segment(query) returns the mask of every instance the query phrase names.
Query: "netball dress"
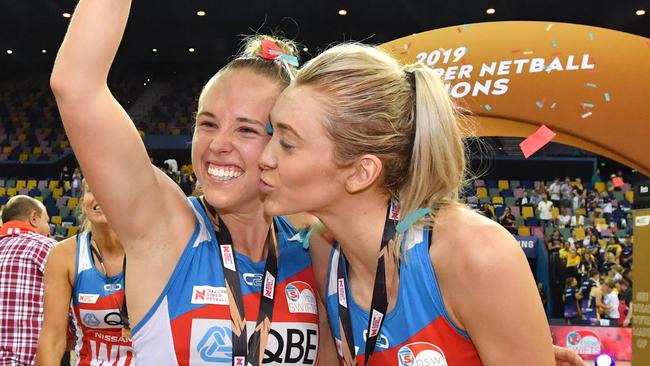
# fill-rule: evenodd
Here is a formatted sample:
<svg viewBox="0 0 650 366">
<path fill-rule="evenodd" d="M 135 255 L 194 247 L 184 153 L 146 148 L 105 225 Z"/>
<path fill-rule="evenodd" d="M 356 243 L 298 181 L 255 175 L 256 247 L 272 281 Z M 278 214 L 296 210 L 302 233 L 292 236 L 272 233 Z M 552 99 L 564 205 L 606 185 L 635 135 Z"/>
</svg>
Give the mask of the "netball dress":
<svg viewBox="0 0 650 366">
<path fill-rule="evenodd" d="M 72 297 L 73 320 L 76 332 L 75 365 L 83 366 L 98 365 L 135 365 L 131 343 L 131 339 L 123 337 L 120 311 L 124 298 L 124 276 L 123 272 L 115 276 L 108 277 L 98 270 L 92 257 L 90 232 L 82 232 L 77 237 L 76 274 Z"/>
<path fill-rule="evenodd" d="M 206 212 L 196 198 L 189 198 L 196 220 L 195 229 L 166 286 L 158 299 L 139 324 L 132 328 L 134 346 L 138 362 L 142 364 L 162 366 L 171 365 L 231 365 L 233 357 L 233 348 L 230 311 L 223 266 L 215 233 Z M 308 252 L 303 248 L 294 228 L 283 217 L 274 218 L 277 232 L 279 255 L 278 270 L 273 297 L 274 305 L 271 328 L 263 357 L 263 363 L 271 365 L 312 365 L 316 362 L 318 351 L 318 324 L 316 286 Z M 254 262 L 244 255 L 236 254 L 235 258 L 240 281 L 247 323 L 247 336 L 253 334 L 259 308 L 261 291 L 270 285 L 262 281 L 266 261 Z"/>
<path fill-rule="evenodd" d="M 456 327 L 451 321 L 445 308 L 429 253 L 429 233 L 420 226 L 413 226 L 407 232 L 404 244 L 406 255 L 400 263 L 400 278 L 397 302 L 394 307 L 385 317 L 377 339 L 374 353 L 370 360 L 369 365 L 399 365 L 403 366 L 420 365 L 462 365 L 467 366 L 482 365 L 477 351 L 467 333 Z M 369 315 L 356 304 L 347 286 L 341 286 L 337 278 L 340 251 L 336 247 L 331 254 L 327 290 L 327 306 L 329 322 L 336 344 L 337 351 L 342 355 L 341 334 L 339 324 L 339 292 L 343 287 L 352 324 L 357 363 L 363 366 L 365 355 L 365 347 Z M 346 282 L 348 272 L 344 271 Z"/>
</svg>

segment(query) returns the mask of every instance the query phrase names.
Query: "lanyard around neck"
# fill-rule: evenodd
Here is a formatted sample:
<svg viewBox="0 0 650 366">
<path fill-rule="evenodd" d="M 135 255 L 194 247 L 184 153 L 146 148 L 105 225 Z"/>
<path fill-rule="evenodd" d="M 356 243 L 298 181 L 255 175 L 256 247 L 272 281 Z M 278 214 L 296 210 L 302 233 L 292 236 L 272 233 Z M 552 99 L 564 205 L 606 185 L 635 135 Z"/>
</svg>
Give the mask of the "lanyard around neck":
<svg viewBox="0 0 650 366">
<path fill-rule="evenodd" d="M 375 350 L 376 343 L 380 333 L 387 310 L 388 306 L 386 283 L 385 263 L 388 251 L 388 245 L 394 239 L 396 232 L 396 221 L 400 218 L 395 213 L 395 207 L 391 204 L 387 211 L 379 252 L 371 305 L 368 324 L 366 330 L 366 337 L 364 365 L 367 365 Z M 345 273 L 345 258 L 339 246 L 340 253 L 337 274 L 338 302 L 338 308 L 339 322 L 341 323 L 342 333 L 341 342 L 345 342 L 347 346 L 347 352 L 341 344 L 342 358 L 345 365 L 355 365 L 356 351 L 354 339 L 352 323 L 347 296 L 349 286 L 348 285 Z"/>
<path fill-rule="evenodd" d="M 273 220 L 266 240 L 267 248 L 267 255 L 261 292 L 258 316 L 254 332 L 250 339 L 247 339 L 247 333 L 243 299 L 232 237 L 228 228 L 214 208 L 202 197 L 201 201 L 206 209 L 218 220 L 218 227 L 215 231 L 219 248 L 219 255 L 223 267 L 228 295 L 231 321 L 233 352 L 232 365 L 249 365 L 257 366 L 261 365 L 262 358 L 270 330 L 273 312 L 278 265 L 278 250 L 277 235 Z"/>
</svg>

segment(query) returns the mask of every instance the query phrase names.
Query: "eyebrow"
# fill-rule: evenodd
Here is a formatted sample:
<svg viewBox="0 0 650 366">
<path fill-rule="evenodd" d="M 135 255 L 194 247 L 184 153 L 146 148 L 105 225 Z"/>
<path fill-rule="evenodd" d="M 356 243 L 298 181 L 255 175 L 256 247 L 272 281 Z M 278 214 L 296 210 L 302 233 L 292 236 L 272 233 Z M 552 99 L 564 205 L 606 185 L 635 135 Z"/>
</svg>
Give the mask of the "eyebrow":
<svg viewBox="0 0 650 366">
<path fill-rule="evenodd" d="M 237 117 L 236 120 L 237 122 L 244 123 L 260 125 L 264 127 L 265 125 L 266 124 L 258 120 L 252 118 L 242 117 Z M 200 111 L 196 116 L 197 118 L 202 116 L 206 116 L 210 118 L 216 119 L 218 117 L 212 113 L 208 111 Z"/>
<path fill-rule="evenodd" d="M 287 131 L 293 134 L 296 138 L 301 139 L 302 139 L 300 135 L 290 126 L 284 123 L 280 122 L 272 122 L 274 126 L 274 128 Z"/>
</svg>

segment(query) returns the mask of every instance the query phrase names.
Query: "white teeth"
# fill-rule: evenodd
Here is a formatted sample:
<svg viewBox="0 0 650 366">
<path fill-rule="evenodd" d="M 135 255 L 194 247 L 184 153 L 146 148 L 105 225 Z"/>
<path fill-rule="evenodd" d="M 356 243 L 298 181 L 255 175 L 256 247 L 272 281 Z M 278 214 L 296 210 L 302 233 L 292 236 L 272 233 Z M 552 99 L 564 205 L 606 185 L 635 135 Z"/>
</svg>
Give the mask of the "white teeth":
<svg viewBox="0 0 650 366">
<path fill-rule="evenodd" d="M 243 170 L 236 167 L 228 166 L 230 167 L 221 167 L 214 165 L 210 164 L 208 167 L 208 174 L 215 179 L 224 181 L 233 179 L 238 177 L 243 174 Z"/>
<path fill-rule="evenodd" d="M 92 208 L 95 210 L 100 210 L 101 209 L 99 205 L 96 205 Z"/>
</svg>

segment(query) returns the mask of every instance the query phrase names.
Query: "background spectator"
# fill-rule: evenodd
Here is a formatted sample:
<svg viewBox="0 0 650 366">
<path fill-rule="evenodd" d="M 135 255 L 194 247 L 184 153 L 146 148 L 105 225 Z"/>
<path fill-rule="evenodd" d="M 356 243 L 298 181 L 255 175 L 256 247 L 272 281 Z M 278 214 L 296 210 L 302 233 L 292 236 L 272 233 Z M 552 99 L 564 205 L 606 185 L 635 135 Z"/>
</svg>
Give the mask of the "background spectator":
<svg viewBox="0 0 650 366">
<path fill-rule="evenodd" d="M 0 313 L 0 365 L 32 365 L 35 357 L 39 332 L 42 324 L 43 310 L 43 275 L 47 255 L 56 242 L 46 236 L 50 234 L 49 217 L 42 203 L 28 196 L 16 195 L 8 201 L 2 213 L 3 225 L 0 229 L 0 297 L 2 305 Z"/>
</svg>

